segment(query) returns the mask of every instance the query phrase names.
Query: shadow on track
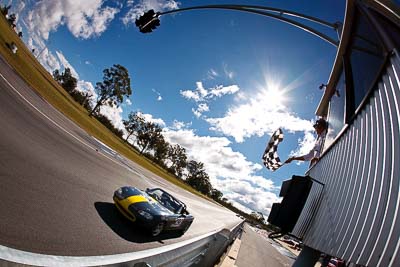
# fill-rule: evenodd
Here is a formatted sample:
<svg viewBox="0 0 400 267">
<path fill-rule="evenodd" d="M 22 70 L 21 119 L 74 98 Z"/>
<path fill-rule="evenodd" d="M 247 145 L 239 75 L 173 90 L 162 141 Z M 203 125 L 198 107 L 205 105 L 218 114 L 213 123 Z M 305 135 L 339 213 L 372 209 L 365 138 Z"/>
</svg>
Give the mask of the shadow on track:
<svg viewBox="0 0 400 267">
<path fill-rule="evenodd" d="M 141 243 L 158 242 L 163 243 L 163 240 L 181 237 L 180 233 L 168 232 L 164 232 L 156 237 L 152 237 L 149 232 L 149 231 L 142 227 L 136 225 L 132 222 L 125 218 L 118 210 L 113 203 L 105 202 L 95 202 L 94 204 L 95 208 L 99 215 L 108 226 L 118 235 L 122 238 L 128 241 L 137 243 Z"/>
</svg>

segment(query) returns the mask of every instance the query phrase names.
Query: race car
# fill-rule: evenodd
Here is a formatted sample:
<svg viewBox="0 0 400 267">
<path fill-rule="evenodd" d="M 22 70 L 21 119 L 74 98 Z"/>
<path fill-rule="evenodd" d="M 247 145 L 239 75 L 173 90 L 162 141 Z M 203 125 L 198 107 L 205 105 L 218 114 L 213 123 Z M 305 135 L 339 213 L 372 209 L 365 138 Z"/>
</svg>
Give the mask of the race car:
<svg viewBox="0 0 400 267">
<path fill-rule="evenodd" d="M 178 232 L 183 235 L 188 229 L 195 218 L 191 215 L 190 215 L 185 204 L 174 197 L 162 189 L 159 188 L 147 189 L 143 191 L 137 188 L 130 186 L 125 186 L 115 190 L 113 198 L 114 202 L 119 211 L 129 220 L 150 230 L 151 236 L 158 236 L 163 230 L 173 230 Z"/>
</svg>

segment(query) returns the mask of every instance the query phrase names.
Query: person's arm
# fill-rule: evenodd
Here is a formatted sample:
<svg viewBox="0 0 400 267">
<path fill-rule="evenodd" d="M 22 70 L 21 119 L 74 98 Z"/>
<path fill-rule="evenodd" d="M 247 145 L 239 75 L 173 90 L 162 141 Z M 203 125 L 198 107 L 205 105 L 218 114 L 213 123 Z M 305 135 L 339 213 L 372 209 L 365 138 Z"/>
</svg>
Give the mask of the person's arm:
<svg viewBox="0 0 400 267">
<path fill-rule="evenodd" d="M 286 163 L 290 163 L 294 160 L 303 161 L 309 161 L 313 159 L 314 157 L 315 146 L 308 154 L 300 156 L 293 156 L 289 158 L 284 162 Z"/>
<path fill-rule="evenodd" d="M 289 158 L 285 161 L 285 163 L 289 163 L 293 161 L 293 160 L 304 161 L 305 161 L 305 160 L 304 156 L 293 156 Z"/>
</svg>

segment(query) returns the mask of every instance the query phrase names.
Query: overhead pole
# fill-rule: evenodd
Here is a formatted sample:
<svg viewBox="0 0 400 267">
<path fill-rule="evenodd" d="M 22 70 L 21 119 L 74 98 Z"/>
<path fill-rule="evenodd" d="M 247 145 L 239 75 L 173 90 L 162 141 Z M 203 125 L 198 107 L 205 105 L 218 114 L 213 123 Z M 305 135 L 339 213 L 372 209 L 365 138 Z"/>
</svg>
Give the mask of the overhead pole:
<svg viewBox="0 0 400 267">
<path fill-rule="evenodd" d="M 159 12 L 155 13 L 155 17 L 157 18 L 163 15 L 171 14 L 179 12 L 194 10 L 205 9 L 220 9 L 242 11 L 256 14 L 273 18 L 288 24 L 294 26 L 314 35 L 336 47 L 339 45 L 339 41 L 334 39 L 323 33 L 311 27 L 299 22 L 289 18 L 283 17 L 285 15 L 302 19 L 306 20 L 325 26 L 334 30 L 337 32 L 340 38 L 340 33 L 338 32 L 341 24 L 339 22 L 333 23 L 322 20 L 318 18 L 307 15 L 297 12 L 276 8 L 262 6 L 250 5 L 205 5 L 203 6 L 199 6 L 176 9 L 163 12 Z M 146 25 L 142 26 L 142 29 L 147 26 L 148 22 Z"/>
</svg>

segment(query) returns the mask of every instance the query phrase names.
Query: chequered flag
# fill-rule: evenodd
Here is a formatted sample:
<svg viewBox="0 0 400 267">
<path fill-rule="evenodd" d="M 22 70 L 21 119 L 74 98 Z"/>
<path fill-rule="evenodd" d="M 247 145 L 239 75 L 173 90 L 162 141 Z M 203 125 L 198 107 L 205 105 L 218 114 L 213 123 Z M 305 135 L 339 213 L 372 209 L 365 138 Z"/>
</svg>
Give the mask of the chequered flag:
<svg viewBox="0 0 400 267">
<path fill-rule="evenodd" d="M 280 128 L 274 132 L 269 141 L 264 153 L 262 157 L 263 163 L 266 167 L 268 169 L 272 171 L 274 171 L 281 167 L 283 165 L 281 162 L 279 157 L 277 153 L 278 144 L 282 141 L 284 136 L 282 131 Z"/>
</svg>

